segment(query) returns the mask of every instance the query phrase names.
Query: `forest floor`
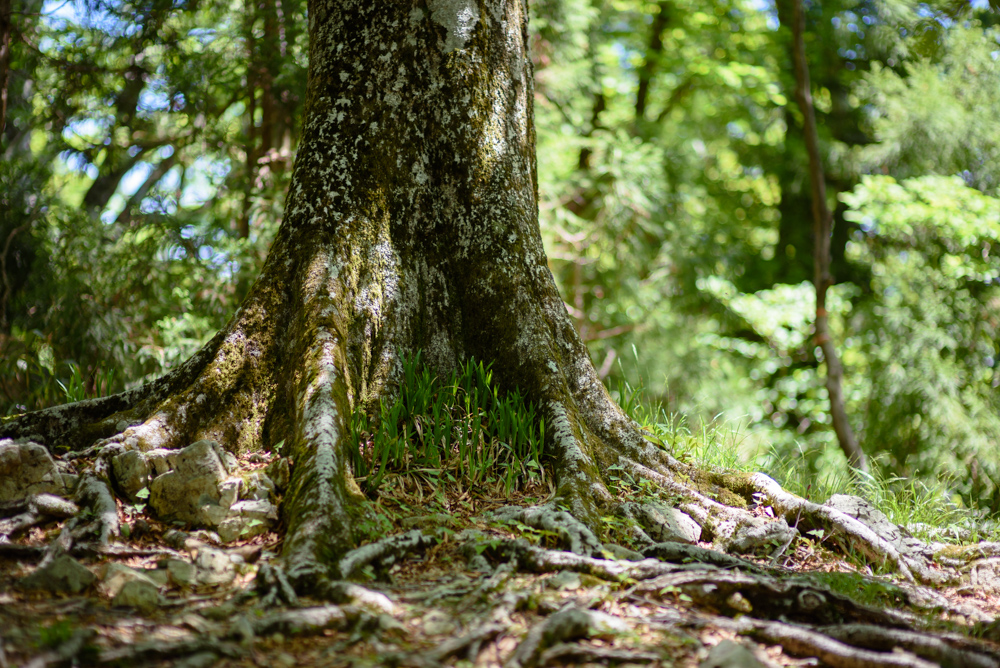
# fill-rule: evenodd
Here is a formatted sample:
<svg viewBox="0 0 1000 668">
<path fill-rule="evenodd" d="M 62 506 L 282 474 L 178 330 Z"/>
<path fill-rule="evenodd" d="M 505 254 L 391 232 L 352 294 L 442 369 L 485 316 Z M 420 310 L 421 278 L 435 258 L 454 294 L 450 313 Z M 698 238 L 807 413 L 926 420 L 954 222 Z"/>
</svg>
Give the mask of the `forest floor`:
<svg viewBox="0 0 1000 668">
<path fill-rule="evenodd" d="M 26 591 L 20 584 L 36 568 L 33 557 L 59 533 L 59 522 L 32 528 L 0 553 L 0 667 L 69 665 L 284 666 L 514 666 L 607 665 L 630 666 L 737 666 L 834 665 L 853 666 L 1000 665 L 1000 645 L 994 642 L 1000 598 L 972 569 L 961 585 L 930 589 L 907 583 L 892 574 L 873 574 L 869 566 L 827 549 L 822 541 L 800 536 L 776 558 L 745 556 L 746 566 L 585 559 L 559 552 L 556 535 L 521 525 L 491 521 L 489 511 L 506 504 L 538 502 L 533 496 L 485 498 L 467 490 L 446 493 L 414 483 L 405 494 L 402 484 L 374 504 L 383 532 L 419 529 L 437 538 L 433 547 L 381 562 L 358 587 L 342 589 L 339 604 L 307 597 L 267 603 L 254 584 L 281 551 L 280 533 L 269 533 L 221 546 L 206 532 L 181 533 L 118 502 L 121 523 L 130 527 L 131 538 L 115 545 L 116 555 L 80 555 L 79 561 L 98 577 L 76 595 Z M 839 625 L 841 640 L 866 629 L 894 627 L 919 631 L 959 652 L 927 661 L 899 648 L 858 649 L 858 644 L 826 647 L 832 625 Z M 111 601 L 134 571 L 149 577 L 159 594 L 152 602 L 116 607 Z M 179 562 L 215 571 L 214 583 L 177 568 Z M 803 610 L 814 610 L 815 625 L 804 623 Z M 810 630 L 825 629 L 822 642 Z M 601 563 L 622 566 L 609 573 Z"/>
</svg>

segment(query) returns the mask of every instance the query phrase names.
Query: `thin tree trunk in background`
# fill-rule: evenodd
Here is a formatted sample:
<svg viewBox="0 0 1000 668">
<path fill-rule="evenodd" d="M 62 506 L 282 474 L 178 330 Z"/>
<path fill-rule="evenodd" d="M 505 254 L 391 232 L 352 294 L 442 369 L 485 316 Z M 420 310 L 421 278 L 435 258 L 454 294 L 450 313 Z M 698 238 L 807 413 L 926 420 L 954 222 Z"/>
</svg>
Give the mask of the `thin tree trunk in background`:
<svg viewBox="0 0 1000 668">
<path fill-rule="evenodd" d="M 832 215 L 826 203 L 825 179 L 819 152 L 815 115 L 811 97 L 809 75 L 804 46 L 805 17 L 801 0 L 793 0 L 793 52 L 797 100 L 803 115 L 804 137 L 809 158 L 814 226 L 814 283 L 816 291 L 816 315 L 815 324 L 816 340 L 822 349 L 827 367 L 826 387 L 828 391 L 832 421 L 840 445 L 853 468 L 868 472 L 868 462 L 855 437 L 847 416 L 842 387 L 843 369 L 829 331 L 826 294 L 833 281 L 830 269 L 830 243 L 832 227 Z"/>
<path fill-rule="evenodd" d="M 649 45 L 647 51 L 645 61 L 639 72 L 639 79 L 635 107 L 635 124 L 640 124 L 645 118 L 650 86 L 655 74 L 663 49 L 662 34 L 669 22 L 672 7 L 672 3 L 665 0 L 658 3 L 658 12 L 652 22 Z"/>
<path fill-rule="evenodd" d="M 237 222 L 237 236 L 243 240 L 249 237 L 250 218 L 257 162 L 257 143 L 255 119 L 256 113 L 256 84 L 257 72 L 256 45 L 254 35 L 254 21 L 256 14 L 256 3 L 250 0 L 245 3 L 246 14 L 246 40 L 248 64 L 246 70 L 247 98 L 247 115 L 248 119 L 247 138 L 245 146 L 246 178 L 241 216 Z"/>
<path fill-rule="evenodd" d="M 0 0 L 0 134 L 5 130 L 9 75 L 10 51 L 11 13 L 11 0 Z"/>
</svg>

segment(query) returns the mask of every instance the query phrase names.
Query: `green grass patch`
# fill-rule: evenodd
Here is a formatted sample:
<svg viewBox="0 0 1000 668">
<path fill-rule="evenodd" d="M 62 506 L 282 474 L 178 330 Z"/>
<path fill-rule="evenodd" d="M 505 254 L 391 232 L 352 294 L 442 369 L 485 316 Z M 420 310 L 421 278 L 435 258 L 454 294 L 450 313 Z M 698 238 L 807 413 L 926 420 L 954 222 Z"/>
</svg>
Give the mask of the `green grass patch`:
<svg viewBox="0 0 1000 668">
<path fill-rule="evenodd" d="M 995 522 L 984 523 L 980 512 L 956 504 L 953 487 L 947 480 L 935 482 L 889 475 L 877 460 L 872 461 L 873 473 L 855 475 L 844 466 L 826 470 L 816 475 L 805 463 L 813 459 L 810 452 L 800 452 L 795 456 L 782 455 L 774 449 L 755 448 L 752 439 L 741 422 L 725 421 L 718 416 L 711 420 L 701 420 L 695 427 L 689 424 L 686 416 L 666 410 L 661 403 L 646 401 L 643 388 L 621 381 L 610 391 L 622 407 L 645 431 L 648 439 L 664 448 L 680 460 L 702 468 L 739 472 L 763 472 L 774 478 L 788 491 L 818 503 L 823 503 L 836 493 L 864 497 L 896 524 L 910 528 L 916 536 L 925 540 L 960 542 L 1000 539 L 1000 531 Z"/>
<path fill-rule="evenodd" d="M 440 378 L 429 369 L 418 352 L 403 359 L 403 373 L 397 398 L 391 402 L 382 402 L 374 416 L 358 412 L 352 416 L 351 428 L 357 447 L 353 452 L 354 475 L 367 493 L 373 496 L 389 474 L 407 474 L 422 478 L 433 484 L 443 481 L 495 489 L 507 494 L 534 484 L 546 484 L 546 476 L 543 465 L 544 420 L 536 408 L 517 390 L 503 393 L 494 382 L 491 365 L 470 359 L 447 378 Z"/>
</svg>

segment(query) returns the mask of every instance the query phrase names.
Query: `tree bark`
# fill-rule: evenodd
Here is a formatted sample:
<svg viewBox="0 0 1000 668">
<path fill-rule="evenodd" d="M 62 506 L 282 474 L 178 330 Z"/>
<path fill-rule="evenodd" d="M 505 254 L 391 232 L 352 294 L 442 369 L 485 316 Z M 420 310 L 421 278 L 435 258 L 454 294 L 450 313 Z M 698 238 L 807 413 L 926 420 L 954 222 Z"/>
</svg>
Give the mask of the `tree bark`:
<svg viewBox="0 0 1000 668">
<path fill-rule="evenodd" d="M 804 46 L 805 18 L 801 0 L 793 0 L 793 49 L 797 100 L 803 115 L 803 132 L 809 160 L 814 226 L 813 242 L 814 250 L 814 284 L 816 292 L 816 307 L 815 330 L 817 344 L 821 347 L 827 367 L 826 385 L 829 399 L 832 423 L 840 445 L 852 467 L 867 473 L 868 469 L 867 458 L 857 442 L 847 415 L 842 387 L 843 369 L 834 343 L 830 335 L 826 305 L 826 294 L 833 280 L 830 270 L 831 255 L 830 248 L 832 216 L 826 202 L 825 180 L 819 149 L 815 116 L 810 89 L 810 81 Z"/>
<path fill-rule="evenodd" d="M 352 546 L 362 494 L 350 475 L 350 415 L 393 392 L 402 356 L 419 348 L 437 372 L 446 373 L 471 356 L 494 363 L 494 375 L 505 389 L 521 388 L 540 408 L 547 424 L 545 448 L 555 467 L 559 500 L 579 519 L 597 528 L 601 507 L 612 500 L 599 472 L 624 457 L 663 480 L 672 458 L 648 441 L 608 396 L 567 313 L 547 265 L 538 226 L 532 75 L 528 57 L 525 7 L 519 0 L 437 0 L 405 10 L 397 4 L 316 0 L 310 4 L 310 65 L 306 118 L 282 225 L 260 276 L 234 318 L 199 354 L 154 385 L 121 395 L 30 415 L 0 429 L 0 435 L 33 434 L 52 442 L 108 436 L 126 448 L 180 447 L 198 438 L 212 438 L 232 449 L 264 447 L 282 440 L 295 465 L 284 505 L 287 529 L 284 554 L 297 578 L 320 573 Z"/>
</svg>

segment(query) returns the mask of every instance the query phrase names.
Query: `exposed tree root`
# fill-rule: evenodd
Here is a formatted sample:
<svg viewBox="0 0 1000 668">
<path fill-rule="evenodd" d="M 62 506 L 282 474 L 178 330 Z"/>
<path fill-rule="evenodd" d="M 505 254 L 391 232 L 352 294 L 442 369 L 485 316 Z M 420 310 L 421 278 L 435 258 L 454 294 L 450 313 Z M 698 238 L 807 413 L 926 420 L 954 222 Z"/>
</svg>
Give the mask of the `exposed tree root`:
<svg viewBox="0 0 1000 668">
<path fill-rule="evenodd" d="M 411 552 L 424 549 L 438 543 L 437 539 L 418 530 L 412 530 L 403 534 L 392 535 L 349 552 L 339 561 L 338 570 L 341 576 L 346 579 L 354 578 L 367 566 L 373 566 L 384 573 L 388 568 Z"/>
<path fill-rule="evenodd" d="M 504 631 L 505 627 L 495 623 L 486 623 L 461 636 L 444 642 L 425 655 L 428 661 L 438 664 L 453 656 L 465 653 L 467 660 L 474 661 L 478 655 L 483 643 L 492 639 Z"/>
<path fill-rule="evenodd" d="M 848 645 L 833 639 L 821 633 L 802 627 L 779 622 L 754 622 L 751 634 L 754 638 L 770 643 L 780 645 L 793 656 L 815 657 L 825 664 L 834 668 L 935 668 L 938 664 L 921 658 L 910 652 L 896 648 L 889 652 L 877 652 Z"/>
<path fill-rule="evenodd" d="M 950 634 L 938 637 L 901 629 L 893 629 L 864 624 L 845 624 L 837 626 L 820 628 L 816 630 L 833 639 L 858 647 L 887 652 L 898 646 L 925 659 L 947 667 L 989 668 L 997 666 L 1000 661 L 1000 649 L 987 643 L 976 641 L 967 637 Z"/>
<path fill-rule="evenodd" d="M 623 623 L 618 619 L 599 612 L 569 606 L 551 615 L 541 623 L 531 628 L 505 665 L 505 668 L 533 668 L 537 665 L 544 665 L 543 653 L 546 649 L 572 640 L 610 634 L 624 630 Z"/>
<path fill-rule="evenodd" d="M 496 520 L 509 522 L 514 521 L 539 530 L 550 532 L 560 537 L 568 550 L 576 554 L 589 556 L 599 553 L 602 547 L 596 535 L 584 524 L 570 513 L 556 508 L 550 505 L 525 508 L 514 506 L 506 506 L 493 512 L 493 516 Z"/>
<path fill-rule="evenodd" d="M 694 545 L 689 545 L 677 542 L 664 542 L 647 546 L 641 551 L 644 556 L 655 558 L 664 561 L 676 563 L 696 562 L 713 565 L 722 568 L 738 568 L 753 573 L 765 573 L 764 569 L 750 561 L 721 552 L 704 548 Z"/>
<path fill-rule="evenodd" d="M 73 516 L 79 511 L 79 507 L 74 503 L 53 494 L 37 494 L 18 501 L 6 503 L 0 506 L 0 516 L 7 518 L 0 521 L 0 543 L 4 542 L 8 537 L 51 519 L 65 519 Z"/>
</svg>

